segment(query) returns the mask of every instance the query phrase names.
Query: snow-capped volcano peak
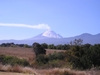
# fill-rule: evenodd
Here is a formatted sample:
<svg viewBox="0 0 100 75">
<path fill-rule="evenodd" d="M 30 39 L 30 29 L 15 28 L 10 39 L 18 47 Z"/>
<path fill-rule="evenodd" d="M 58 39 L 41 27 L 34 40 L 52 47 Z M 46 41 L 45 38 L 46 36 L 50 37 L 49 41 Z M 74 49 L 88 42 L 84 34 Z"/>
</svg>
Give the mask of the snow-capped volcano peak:
<svg viewBox="0 0 100 75">
<path fill-rule="evenodd" d="M 58 34 L 51 30 L 49 30 L 45 31 L 42 35 L 42 36 L 50 38 L 62 38 L 62 36 Z"/>
</svg>

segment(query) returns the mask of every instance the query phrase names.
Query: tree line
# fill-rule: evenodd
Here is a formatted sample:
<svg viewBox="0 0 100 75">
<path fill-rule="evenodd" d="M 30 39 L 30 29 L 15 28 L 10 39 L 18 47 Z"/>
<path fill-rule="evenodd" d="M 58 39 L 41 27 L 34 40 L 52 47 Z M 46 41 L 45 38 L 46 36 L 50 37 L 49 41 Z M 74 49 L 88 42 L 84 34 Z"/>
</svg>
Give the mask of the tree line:
<svg viewBox="0 0 100 75">
<path fill-rule="evenodd" d="M 65 45 L 59 44 L 60 45 L 49 44 L 43 43 L 41 44 L 40 44 L 43 48 L 48 49 L 56 49 L 63 50 L 67 50 L 71 47 L 70 46 L 69 44 L 63 44 Z M 20 44 L 8 43 L 2 43 L 1 45 L 0 43 L 0 47 L 19 47 L 32 48 L 32 45 L 24 44 Z"/>
<path fill-rule="evenodd" d="M 11 43 L 4 43 L 0 44 L 0 47 L 21 47 L 32 48 L 32 46 L 27 44 L 14 44 L 13 42 Z"/>
</svg>

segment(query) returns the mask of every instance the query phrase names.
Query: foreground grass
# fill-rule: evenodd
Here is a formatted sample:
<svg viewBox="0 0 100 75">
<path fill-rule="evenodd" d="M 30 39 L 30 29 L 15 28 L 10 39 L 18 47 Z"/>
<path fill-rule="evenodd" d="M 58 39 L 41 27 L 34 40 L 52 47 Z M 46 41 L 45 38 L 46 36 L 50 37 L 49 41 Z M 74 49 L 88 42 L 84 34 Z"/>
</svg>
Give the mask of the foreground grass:
<svg viewBox="0 0 100 75">
<path fill-rule="evenodd" d="M 34 74 L 30 74 L 18 73 L 6 72 L 0 72 L 0 75 L 36 75 Z"/>
<path fill-rule="evenodd" d="M 0 72 L 1 70 L 0 75 L 100 75 L 100 70 L 94 69 L 81 71 L 68 69 L 69 68 L 60 68 L 46 69 L 35 69 L 28 67 L 17 66 L 5 65 L 0 65 Z"/>
</svg>

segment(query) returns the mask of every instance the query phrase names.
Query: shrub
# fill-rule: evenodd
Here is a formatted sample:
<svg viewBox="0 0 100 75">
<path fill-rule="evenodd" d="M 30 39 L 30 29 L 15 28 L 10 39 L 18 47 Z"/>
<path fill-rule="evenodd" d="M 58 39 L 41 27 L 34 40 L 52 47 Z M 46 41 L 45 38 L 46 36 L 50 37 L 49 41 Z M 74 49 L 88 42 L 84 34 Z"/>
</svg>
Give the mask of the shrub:
<svg viewBox="0 0 100 75">
<path fill-rule="evenodd" d="M 54 54 L 44 55 L 42 54 L 37 56 L 36 61 L 31 65 L 36 68 L 37 66 L 37 69 L 39 65 L 39 68 L 48 68 L 61 67 L 65 64 L 64 61 L 64 59 L 65 57 L 63 52 L 59 52 L 57 53 L 55 52 Z M 58 62 L 59 62 L 59 63 L 58 64 Z M 61 63 L 62 63 L 62 64 L 61 65 Z M 63 63 L 64 63 L 64 64 L 63 65 Z"/>
<path fill-rule="evenodd" d="M 40 65 L 45 64 L 49 61 L 48 60 L 47 56 L 45 56 L 41 54 L 42 55 L 39 55 L 36 59 L 36 60 Z"/>
<path fill-rule="evenodd" d="M 56 52 L 58 53 L 54 52 L 56 53 L 50 54 L 48 55 L 48 59 L 51 60 L 63 60 L 65 58 L 64 53 L 65 52 Z"/>
<path fill-rule="evenodd" d="M 34 43 L 33 46 L 33 51 L 35 52 L 36 56 L 36 57 L 41 54 L 46 54 L 46 50 L 38 43 Z"/>
<path fill-rule="evenodd" d="M 96 45 L 92 46 L 88 44 L 87 45 L 79 46 L 74 46 L 71 48 L 72 49 L 66 52 L 68 59 L 68 60 L 71 64 L 73 67 L 73 68 L 84 69 L 89 69 L 93 67 L 99 67 L 100 65 L 100 45 Z"/>
<path fill-rule="evenodd" d="M 28 66 L 29 64 L 29 62 L 24 59 L 20 59 L 16 57 L 12 56 L 0 55 L 0 62 L 5 65 L 5 64 L 16 65 Z"/>
</svg>

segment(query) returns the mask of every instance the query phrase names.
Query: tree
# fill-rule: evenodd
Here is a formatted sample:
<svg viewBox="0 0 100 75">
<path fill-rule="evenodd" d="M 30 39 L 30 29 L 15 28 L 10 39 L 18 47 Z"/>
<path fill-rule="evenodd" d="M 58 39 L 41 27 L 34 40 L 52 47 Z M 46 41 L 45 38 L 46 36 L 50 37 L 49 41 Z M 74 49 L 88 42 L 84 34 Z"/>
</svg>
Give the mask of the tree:
<svg viewBox="0 0 100 75">
<path fill-rule="evenodd" d="M 34 42 L 36 43 L 33 43 L 33 50 L 35 53 L 36 57 L 41 54 L 46 54 L 46 50 L 38 43 Z"/>
<path fill-rule="evenodd" d="M 54 44 L 49 44 L 48 47 L 50 49 L 55 49 L 55 48 Z"/>
<path fill-rule="evenodd" d="M 83 42 L 83 40 L 81 39 L 75 39 L 75 40 L 70 42 L 70 45 L 73 46 L 81 46 Z"/>
<path fill-rule="evenodd" d="M 44 43 L 42 43 L 41 46 L 46 49 L 48 48 L 48 44 Z"/>
</svg>

